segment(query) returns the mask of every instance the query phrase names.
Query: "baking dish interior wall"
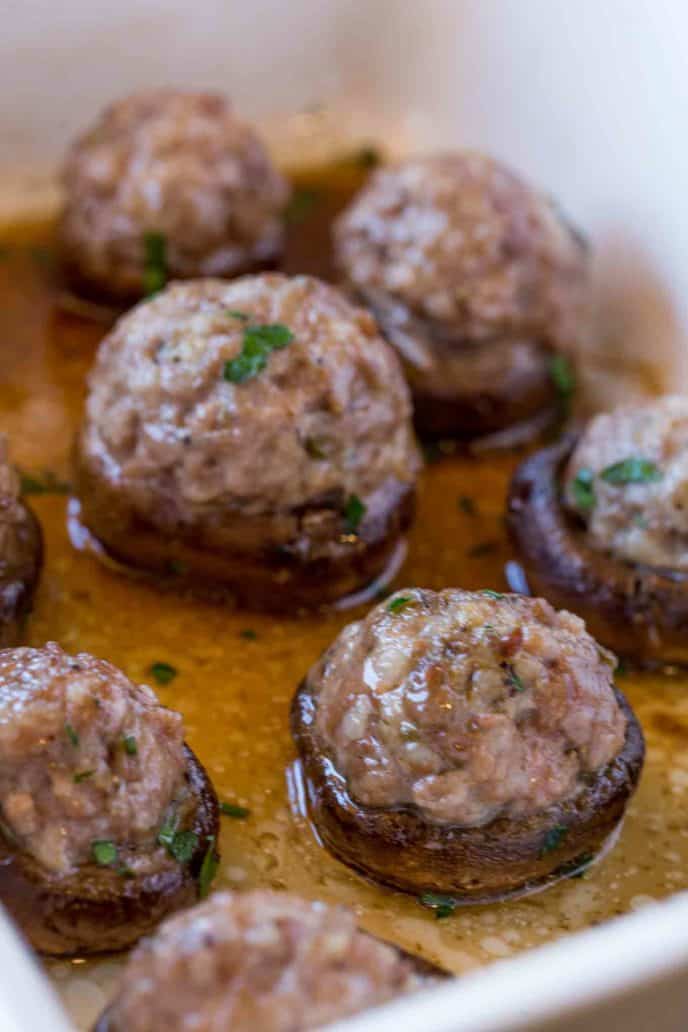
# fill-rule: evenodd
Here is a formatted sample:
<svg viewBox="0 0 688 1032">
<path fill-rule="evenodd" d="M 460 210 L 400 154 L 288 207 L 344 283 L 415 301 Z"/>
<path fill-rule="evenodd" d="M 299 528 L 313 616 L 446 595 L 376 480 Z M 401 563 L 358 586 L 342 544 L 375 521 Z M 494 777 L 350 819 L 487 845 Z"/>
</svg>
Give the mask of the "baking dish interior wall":
<svg viewBox="0 0 688 1032">
<path fill-rule="evenodd" d="M 683 185 L 688 179 L 688 155 L 683 122 L 688 103 L 688 79 L 683 73 L 688 7 L 679 0 L 628 3 L 624 0 L 524 0 L 291 0 L 197 0 L 124 0 L 115 6 L 103 0 L 32 0 L 6 8 L 0 40 L 0 168 L 49 167 L 70 137 L 110 98 L 135 87 L 173 82 L 228 90 L 240 109 L 276 128 L 285 115 L 326 104 L 339 112 L 329 123 L 348 136 L 385 135 L 393 149 L 468 145 L 492 151 L 553 192 L 575 220 L 589 231 L 596 249 L 599 323 L 590 347 L 609 364 L 618 349 L 656 366 L 652 386 L 663 388 L 688 384 L 688 350 L 682 347 L 688 316 L 688 211 L 683 203 Z M 627 395 L 636 385 L 597 370 L 590 383 L 600 399 Z"/>
</svg>

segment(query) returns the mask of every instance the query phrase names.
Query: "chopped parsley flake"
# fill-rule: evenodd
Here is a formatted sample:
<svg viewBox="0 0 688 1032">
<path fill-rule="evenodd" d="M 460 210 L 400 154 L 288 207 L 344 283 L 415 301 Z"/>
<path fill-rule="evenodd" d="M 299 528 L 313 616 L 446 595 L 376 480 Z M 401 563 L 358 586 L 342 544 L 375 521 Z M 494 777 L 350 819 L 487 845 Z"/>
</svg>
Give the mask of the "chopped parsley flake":
<svg viewBox="0 0 688 1032">
<path fill-rule="evenodd" d="M 253 641 L 257 640 L 258 636 L 256 631 L 250 628 L 247 628 L 240 631 L 239 634 L 240 638 L 247 641 Z"/>
<path fill-rule="evenodd" d="M 546 833 L 540 852 L 541 857 L 546 855 L 558 849 L 562 844 L 569 830 L 564 825 L 556 824 Z"/>
<path fill-rule="evenodd" d="M 91 847 L 92 857 L 99 866 L 110 866 L 116 862 L 118 857 L 117 847 L 112 841 L 106 840 L 92 841 Z"/>
<path fill-rule="evenodd" d="M 226 362 L 224 368 L 224 380 L 238 384 L 254 377 L 266 367 L 271 351 L 284 349 L 294 338 L 292 331 L 282 323 L 273 324 L 247 325 L 244 330 L 242 350 L 238 356 Z"/>
<path fill-rule="evenodd" d="M 249 314 L 239 310 L 228 310 L 227 314 L 231 317 L 239 320 L 243 322 L 248 322 L 250 318 Z"/>
<path fill-rule="evenodd" d="M 356 533 L 366 512 L 366 506 L 356 494 L 351 494 L 348 498 L 344 510 L 344 517 L 346 528 L 349 533 Z"/>
<path fill-rule="evenodd" d="M 397 596 L 389 602 L 386 608 L 391 613 L 396 613 L 415 600 L 410 596 L 403 596 Z"/>
<path fill-rule="evenodd" d="M 596 498 L 594 486 L 594 474 L 591 469 L 584 467 L 579 470 L 576 475 L 571 484 L 571 493 L 575 504 L 578 509 L 584 512 L 588 512 L 592 510 L 596 503 Z"/>
<path fill-rule="evenodd" d="M 164 287 L 167 281 L 166 237 L 158 232 L 151 231 L 144 234 L 143 242 L 144 246 L 144 260 L 143 283 L 144 291 L 147 296 L 152 296 Z"/>
<path fill-rule="evenodd" d="M 250 810 L 242 806 L 235 804 L 221 801 L 219 805 L 220 811 L 223 815 L 236 819 L 246 819 L 250 814 Z"/>
<path fill-rule="evenodd" d="M 306 220 L 323 197 L 322 191 L 318 189 L 309 187 L 302 187 L 294 190 L 283 214 L 284 221 L 289 225 L 297 225 Z"/>
<path fill-rule="evenodd" d="M 215 850 L 215 838 L 211 836 L 208 840 L 208 846 L 200 870 L 198 885 L 198 893 L 201 900 L 207 897 L 212 882 L 217 872 L 219 858 Z"/>
<path fill-rule="evenodd" d="M 65 732 L 70 742 L 73 747 L 78 747 L 80 742 L 79 735 L 71 724 L 67 722 L 64 726 Z"/>
<path fill-rule="evenodd" d="M 94 775 L 95 771 L 92 769 L 79 772 L 77 772 L 73 775 L 73 779 L 74 783 L 80 783 L 86 780 Z"/>
<path fill-rule="evenodd" d="M 512 667 L 508 667 L 507 670 L 509 682 L 512 687 L 518 692 L 522 692 L 526 690 L 526 687 L 520 677 Z"/>
<path fill-rule="evenodd" d="M 161 661 L 152 664 L 148 671 L 159 685 L 165 685 L 171 682 L 178 674 L 178 670 L 171 664 Z"/>
<path fill-rule="evenodd" d="M 478 558 L 493 554 L 499 550 L 500 545 L 498 541 L 489 540 L 487 541 L 479 542 L 468 550 L 467 555 L 471 558 Z"/>
<path fill-rule="evenodd" d="M 476 516 L 478 513 L 477 507 L 475 501 L 469 496 L 461 495 L 458 499 L 458 505 L 461 511 L 465 514 L 472 517 Z"/>
<path fill-rule="evenodd" d="M 194 854 L 198 845 L 198 836 L 192 831 L 177 831 L 178 815 L 170 814 L 165 819 L 159 831 L 157 840 L 159 844 L 164 846 L 169 854 L 181 864 L 185 864 L 189 862 Z"/>
<path fill-rule="evenodd" d="M 71 493 L 71 485 L 67 482 L 61 480 L 53 471 L 44 471 L 38 474 L 33 474 L 19 470 L 21 495 L 32 495 L 57 494 L 63 495 Z"/>
<path fill-rule="evenodd" d="M 569 358 L 562 354 L 556 354 L 551 357 L 549 363 L 549 372 L 551 380 L 562 398 L 569 399 L 574 394 L 576 387 L 576 378 L 573 366 Z"/>
<path fill-rule="evenodd" d="M 125 736 L 123 739 L 123 745 L 125 753 L 130 756 L 134 756 L 137 755 L 138 750 L 136 738 L 133 736 Z"/>
<path fill-rule="evenodd" d="M 617 486 L 640 483 L 649 483 L 656 482 L 662 479 L 663 473 L 653 461 L 638 456 L 631 456 L 621 461 L 613 464 L 602 471 L 600 475 L 605 482 Z"/>
<path fill-rule="evenodd" d="M 450 917 L 455 911 L 457 907 L 457 901 L 453 898 L 449 896 L 429 892 L 424 894 L 419 897 L 420 903 L 425 907 L 434 911 L 437 919 L 442 919 Z"/>
<path fill-rule="evenodd" d="M 482 589 L 479 593 L 487 597 L 498 600 L 504 599 L 506 597 L 504 593 L 498 592 L 491 589 Z"/>
</svg>

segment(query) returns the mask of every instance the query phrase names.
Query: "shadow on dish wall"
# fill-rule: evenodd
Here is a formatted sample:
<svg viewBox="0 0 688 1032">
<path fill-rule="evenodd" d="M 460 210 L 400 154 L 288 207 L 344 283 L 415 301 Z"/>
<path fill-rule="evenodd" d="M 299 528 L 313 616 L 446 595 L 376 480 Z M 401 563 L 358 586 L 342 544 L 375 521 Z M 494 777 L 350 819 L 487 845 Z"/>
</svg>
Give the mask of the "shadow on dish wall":
<svg viewBox="0 0 688 1032">
<path fill-rule="evenodd" d="M 597 410 L 665 392 L 688 390 L 688 360 L 685 337 L 672 296 L 658 269 L 639 243 L 622 230 L 612 229 L 599 235 L 595 246 L 593 303 L 594 307 L 594 330 L 587 355 L 582 364 L 581 376 L 587 408 Z"/>
</svg>

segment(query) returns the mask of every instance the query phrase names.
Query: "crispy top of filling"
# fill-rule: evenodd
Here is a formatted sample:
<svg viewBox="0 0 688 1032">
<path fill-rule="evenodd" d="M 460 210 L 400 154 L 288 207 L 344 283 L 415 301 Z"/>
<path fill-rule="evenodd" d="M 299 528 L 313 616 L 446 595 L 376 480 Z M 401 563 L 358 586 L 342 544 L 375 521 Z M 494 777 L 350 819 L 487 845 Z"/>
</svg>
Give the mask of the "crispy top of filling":
<svg viewBox="0 0 688 1032">
<path fill-rule="evenodd" d="M 363 621 L 349 625 L 311 671 L 308 680 L 317 696 L 316 728 L 323 748 L 347 780 L 352 797 L 363 805 L 387 807 L 413 803 L 428 820 L 468 826 L 480 826 L 499 816 L 525 817 L 579 793 L 585 775 L 605 767 L 624 746 L 626 721 L 613 692 L 614 656 L 597 645 L 578 616 L 554 610 L 545 600 L 488 592 L 401 590 L 371 611 Z"/>
</svg>

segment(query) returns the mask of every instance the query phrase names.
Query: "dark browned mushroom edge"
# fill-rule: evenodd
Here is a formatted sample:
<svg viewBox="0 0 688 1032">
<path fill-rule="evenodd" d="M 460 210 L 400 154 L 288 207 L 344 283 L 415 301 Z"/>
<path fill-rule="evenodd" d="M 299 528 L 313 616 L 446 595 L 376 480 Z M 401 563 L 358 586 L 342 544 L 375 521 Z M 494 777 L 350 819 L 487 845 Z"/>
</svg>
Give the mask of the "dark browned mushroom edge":
<svg viewBox="0 0 688 1032">
<path fill-rule="evenodd" d="M 238 542 L 245 529 L 252 542 L 244 549 L 220 550 L 196 527 L 186 527 L 168 535 L 142 518 L 100 472 L 82 461 L 76 448 L 76 484 L 81 508 L 79 519 L 101 547 L 101 556 L 121 565 L 122 571 L 151 574 L 158 585 L 177 591 L 189 590 L 197 595 L 253 609 L 285 614 L 337 604 L 383 576 L 413 518 L 415 509 L 415 485 L 401 482 L 390 484 L 386 509 L 377 518 L 365 513 L 355 533 L 348 533 L 341 507 L 329 502 L 283 514 L 293 529 L 290 545 L 255 547 L 259 518 L 235 516 L 233 531 Z M 329 540 L 312 542 L 304 519 L 317 515 L 332 528 Z M 266 519 L 266 537 L 272 530 Z"/>
<path fill-rule="evenodd" d="M 472 828 L 429 822 L 413 804 L 384 809 L 358 805 L 350 796 L 345 779 L 322 750 L 315 726 L 316 706 L 313 689 L 305 679 L 297 691 L 291 708 L 291 729 L 302 761 L 310 816 L 325 846 L 339 859 L 370 879 L 412 894 L 441 893 L 459 904 L 485 903 L 531 893 L 590 865 L 622 820 L 627 802 L 637 786 L 644 758 L 644 742 L 641 727 L 621 691 L 614 691 L 628 722 L 623 751 L 606 767 L 589 778 L 574 798 L 552 806 L 529 818 L 499 818 L 484 826 Z"/>
<path fill-rule="evenodd" d="M 413 396 L 414 422 L 420 437 L 430 440 L 443 438 L 451 439 L 469 448 L 509 448 L 530 444 L 565 421 L 569 413 L 569 401 L 556 386 L 551 373 L 551 360 L 554 352 L 546 340 L 542 341 L 542 360 L 537 374 L 526 377 L 510 376 L 495 380 L 489 391 L 467 389 L 463 383 L 450 378 L 436 390 L 428 387 L 421 372 L 405 359 L 401 349 L 394 344 L 398 324 L 391 325 L 384 309 L 369 293 L 344 280 L 343 285 L 349 295 L 374 315 L 382 333 L 400 355 Z M 424 340 L 474 349 L 490 346 L 494 341 L 468 343 L 443 330 L 439 324 L 407 311 L 402 331 L 412 337 L 416 333 Z M 398 319 L 399 305 L 394 304 L 395 319 Z"/>
<path fill-rule="evenodd" d="M 31 509 L 23 501 L 24 521 L 18 532 L 23 556 L 19 562 L 10 567 L 0 563 L 0 648 L 16 645 L 21 639 L 25 621 L 31 610 L 35 593 L 39 582 L 43 559 L 43 538 L 40 524 Z"/>
<path fill-rule="evenodd" d="M 219 829 L 219 814 L 217 798 L 205 770 L 186 745 L 187 781 L 197 802 L 190 829 L 199 837 L 191 861 L 146 876 L 124 877 L 115 870 L 93 864 L 81 867 L 74 875 L 63 878 L 50 875 L 28 854 L 16 851 L 0 830 L 0 898 L 32 946 L 41 953 L 54 956 L 102 953 L 126 948 L 148 933 L 169 913 L 194 902 L 202 863 L 209 849 L 214 849 Z"/>
<path fill-rule="evenodd" d="M 395 944 L 385 940 L 381 940 L 387 945 L 394 949 L 398 955 L 408 960 L 417 975 L 429 979 L 448 980 L 454 977 L 450 972 L 422 958 L 403 949 Z M 115 1018 L 117 1000 L 116 996 L 99 1017 L 91 1032 L 126 1032 L 126 1030 L 118 1027 Z"/>
<path fill-rule="evenodd" d="M 532 593 L 546 598 L 556 607 L 569 609 L 585 619 L 588 629 L 602 644 L 642 665 L 688 664 L 688 575 L 624 561 L 588 546 L 583 524 L 565 510 L 561 502 L 561 479 L 576 442 L 576 435 L 569 434 L 553 445 L 543 449 L 526 459 L 514 474 L 508 494 L 507 522 L 510 535 L 519 555 Z"/>
</svg>

